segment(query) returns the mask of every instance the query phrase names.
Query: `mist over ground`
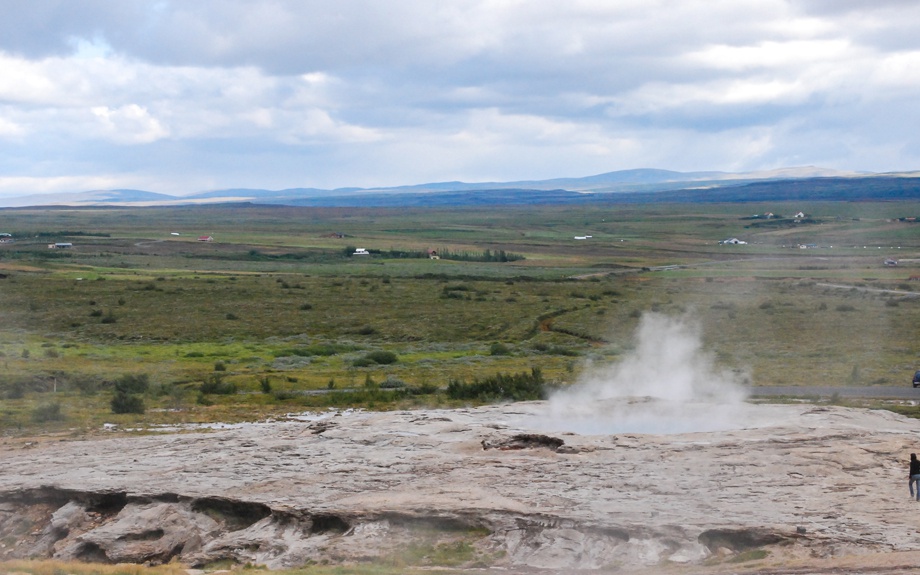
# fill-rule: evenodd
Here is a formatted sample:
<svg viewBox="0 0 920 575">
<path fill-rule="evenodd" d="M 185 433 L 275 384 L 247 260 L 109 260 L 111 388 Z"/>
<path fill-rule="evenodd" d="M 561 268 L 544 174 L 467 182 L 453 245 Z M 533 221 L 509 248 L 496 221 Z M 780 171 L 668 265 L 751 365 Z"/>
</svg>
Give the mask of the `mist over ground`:
<svg viewBox="0 0 920 575">
<path fill-rule="evenodd" d="M 773 421 L 763 409 L 745 402 L 747 392 L 741 381 L 743 376 L 716 365 L 713 354 L 703 350 L 701 326 L 689 316 L 673 317 L 657 313 L 645 313 L 636 329 L 634 349 L 616 364 L 591 365 L 574 385 L 550 396 L 545 414 L 529 423 L 547 431 L 569 431 L 585 434 L 607 434 L 627 432 L 660 434 L 726 430 L 765 425 Z"/>
</svg>

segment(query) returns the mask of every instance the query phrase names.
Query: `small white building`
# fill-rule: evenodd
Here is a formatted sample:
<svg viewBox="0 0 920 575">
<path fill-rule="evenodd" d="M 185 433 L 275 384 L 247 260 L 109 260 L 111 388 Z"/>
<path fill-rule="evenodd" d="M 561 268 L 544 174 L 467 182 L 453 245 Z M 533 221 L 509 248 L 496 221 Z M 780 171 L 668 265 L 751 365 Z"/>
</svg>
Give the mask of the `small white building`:
<svg viewBox="0 0 920 575">
<path fill-rule="evenodd" d="M 368 250 L 364 248 L 356 248 L 356 249 L 353 255 L 360 255 L 369 256 L 370 254 Z"/>
<path fill-rule="evenodd" d="M 73 244 L 69 242 L 56 242 L 58 243 L 48 244 L 48 249 L 69 249 L 73 247 Z"/>
<path fill-rule="evenodd" d="M 719 242 L 720 244 L 725 245 L 746 245 L 747 243 L 748 242 L 735 238 L 728 238 L 730 239 L 723 240 Z"/>
</svg>

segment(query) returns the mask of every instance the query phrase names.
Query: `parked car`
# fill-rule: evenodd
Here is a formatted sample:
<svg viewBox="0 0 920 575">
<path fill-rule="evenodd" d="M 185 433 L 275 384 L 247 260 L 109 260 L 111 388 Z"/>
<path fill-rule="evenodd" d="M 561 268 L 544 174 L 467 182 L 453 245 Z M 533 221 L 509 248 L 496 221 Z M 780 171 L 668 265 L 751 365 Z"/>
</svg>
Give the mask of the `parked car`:
<svg viewBox="0 0 920 575">
<path fill-rule="evenodd" d="M 919 370 L 914 374 L 912 384 L 914 388 L 920 387 L 920 370 Z"/>
</svg>

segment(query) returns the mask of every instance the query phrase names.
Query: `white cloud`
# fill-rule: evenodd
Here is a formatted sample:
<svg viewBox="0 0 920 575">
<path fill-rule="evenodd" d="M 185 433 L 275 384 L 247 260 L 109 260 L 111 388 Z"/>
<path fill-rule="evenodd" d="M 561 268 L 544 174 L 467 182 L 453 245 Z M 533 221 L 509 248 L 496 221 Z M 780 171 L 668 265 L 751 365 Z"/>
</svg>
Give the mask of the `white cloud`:
<svg viewBox="0 0 920 575">
<path fill-rule="evenodd" d="M 129 182 L 137 180 L 133 177 L 101 176 L 24 176 L 9 177 L 0 176 L 0 194 L 11 197 L 21 195 L 58 193 L 126 187 Z"/>
<path fill-rule="evenodd" d="M 798 70 L 813 62 L 841 62 L 851 58 L 849 41 L 836 39 L 830 40 L 807 40 L 783 42 L 770 41 L 746 46 L 718 45 L 708 46 L 699 51 L 690 53 L 684 58 L 688 62 L 694 62 L 707 67 L 738 72 L 749 70 L 758 70 L 770 69 L 781 72 L 791 69 Z"/>
<path fill-rule="evenodd" d="M 98 119 L 102 134 L 118 143 L 137 144 L 150 143 L 169 135 L 169 131 L 143 107 L 136 104 L 128 104 L 115 109 L 104 106 L 93 107 L 91 112 Z"/>
<path fill-rule="evenodd" d="M 141 184 L 196 181 L 215 186 L 260 185 L 384 185 L 448 179 L 519 179 L 586 174 L 635 167 L 683 169 L 738 169 L 778 167 L 784 162 L 856 169 L 913 169 L 920 164 L 920 137 L 912 127 L 920 88 L 920 4 L 908 2 L 745 0 L 737 2 L 634 0 L 611 2 L 604 0 L 460 0 L 443 4 L 419 0 L 365 1 L 202 0 L 191 3 L 121 3 L 87 0 L 78 7 L 34 1 L 6 6 L 0 28 L 0 168 L 13 177 L 56 178 L 67 172 L 76 181 L 95 173 L 122 175 Z"/>
<path fill-rule="evenodd" d="M 0 138 L 7 138 L 18 137 L 23 135 L 27 132 L 23 127 L 12 121 L 2 117 L 0 117 Z"/>
<path fill-rule="evenodd" d="M 288 129 L 281 138 L 285 142 L 292 144 L 329 141 L 349 143 L 364 143 L 382 140 L 382 136 L 377 130 L 369 129 L 335 120 L 328 112 L 320 109 L 306 109 L 286 114 L 286 122 Z"/>
</svg>

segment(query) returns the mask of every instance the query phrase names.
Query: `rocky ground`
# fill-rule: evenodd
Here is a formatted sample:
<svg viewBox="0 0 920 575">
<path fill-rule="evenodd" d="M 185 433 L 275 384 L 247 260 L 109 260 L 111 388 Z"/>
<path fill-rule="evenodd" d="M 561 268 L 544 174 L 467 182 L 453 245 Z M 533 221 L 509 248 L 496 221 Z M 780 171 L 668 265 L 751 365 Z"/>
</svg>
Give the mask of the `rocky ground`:
<svg viewBox="0 0 920 575">
<path fill-rule="evenodd" d="M 224 559 L 279 568 L 314 562 L 370 561 L 421 548 L 420 564 L 437 556 L 456 565 L 511 573 L 595 571 L 817 573 L 902 573 L 920 562 L 920 503 L 908 498 L 906 462 L 911 451 L 920 452 L 920 422 L 887 412 L 807 405 L 733 406 L 740 423 L 719 431 L 660 434 L 623 431 L 587 434 L 584 420 L 569 425 L 548 413 L 546 403 L 533 402 L 481 408 L 373 413 L 349 412 L 297 417 L 282 421 L 135 435 L 117 430 L 102 438 L 0 441 L 0 559 L 40 557 L 111 562 L 164 562 L 175 558 L 195 567 Z M 624 399 L 616 406 L 596 405 L 591 418 L 619 412 Z M 681 410 L 706 419 L 707 405 L 682 406 Z"/>
</svg>

